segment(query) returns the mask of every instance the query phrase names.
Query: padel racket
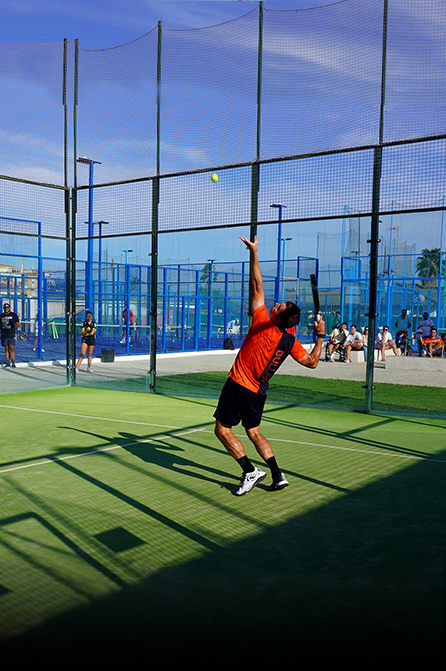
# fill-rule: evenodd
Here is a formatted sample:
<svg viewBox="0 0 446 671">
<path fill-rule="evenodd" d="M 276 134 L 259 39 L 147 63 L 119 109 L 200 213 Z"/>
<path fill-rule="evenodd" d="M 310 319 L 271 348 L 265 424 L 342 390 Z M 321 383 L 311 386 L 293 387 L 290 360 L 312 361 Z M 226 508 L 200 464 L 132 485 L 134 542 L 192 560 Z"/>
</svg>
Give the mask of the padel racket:
<svg viewBox="0 0 446 671">
<path fill-rule="evenodd" d="M 316 276 L 313 274 L 311 274 L 310 277 L 312 293 L 315 313 L 315 321 L 319 321 L 321 317 L 320 313 L 320 307 L 318 289 L 318 284 Z"/>
</svg>

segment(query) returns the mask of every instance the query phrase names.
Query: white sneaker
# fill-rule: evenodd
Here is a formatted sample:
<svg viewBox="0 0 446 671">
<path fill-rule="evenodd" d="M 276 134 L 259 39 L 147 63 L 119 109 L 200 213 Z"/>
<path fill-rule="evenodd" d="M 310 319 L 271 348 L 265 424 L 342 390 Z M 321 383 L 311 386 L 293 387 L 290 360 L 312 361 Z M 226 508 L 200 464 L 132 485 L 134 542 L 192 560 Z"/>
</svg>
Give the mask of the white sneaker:
<svg viewBox="0 0 446 671">
<path fill-rule="evenodd" d="M 235 494 L 239 496 L 243 495 L 251 491 L 256 484 L 260 482 L 266 477 L 266 473 L 259 468 L 255 467 L 254 471 L 246 473 L 242 477 L 240 486 Z"/>
<path fill-rule="evenodd" d="M 92 369 L 91 367 L 87 367 L 87 372 L 92 373 L 93 373 Z"/>
<path fill-rule="evenodd" d="M 119 344 L 124 344 L 125 343 L 125 339 L 124 339 L 120 341 Z"/>
</svg>

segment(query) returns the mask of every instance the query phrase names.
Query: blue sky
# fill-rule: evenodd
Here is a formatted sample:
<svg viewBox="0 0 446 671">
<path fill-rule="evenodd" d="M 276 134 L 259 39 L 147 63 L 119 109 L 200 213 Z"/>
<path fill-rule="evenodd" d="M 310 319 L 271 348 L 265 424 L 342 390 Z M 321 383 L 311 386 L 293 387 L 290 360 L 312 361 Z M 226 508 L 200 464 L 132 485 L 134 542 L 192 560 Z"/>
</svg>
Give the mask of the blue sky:
<svg viewBox="0 0 446 671">
<path fill-rule="evenodd" d="M 78 155 L 90 154 L 102 162 L 95 171 L 95 182 L 138 177 L 146 173 L 145 156 L 153 156 L 153 114 L 143 136 L 146 119 L 130 98 L 142 83 L 148 100 L 153 93 L 142 71 L 126 84 L 124 76 L 118 83 L 112 78 L 127 53 L 130 66 L 137 49 L 150 45 L 150 35 L 160 19 L 166 32 L 166 53 L 172 44 L 179 60 L 167 64 L 165 76 L 171 87 L 164 100 L 162 148 L 165 172 L 201 168 L 252 159 L 252 153 L 244 152 L 244 140 L 249 138 L 252 147 L 255 92 L 255 48 L 242 38 L 247 27 L 255 33 L 255 20 L 239 19 L 255 11 L 259 3 L 248 0 L 190 0 L 176 1 L 126 0 L 79 0 L 73 4 L 56 0 L 3 0 L 0 36 L 4 53 L 26 53 L 23 83 L 26 79 L 26 109 L 17 104 L 17 80 L 0 78 L 3 118 L 0 122 L 0 142 L 5 148 L 2 173 L 60 184 L 61 159 L 59 71 L 55 70 L 53 80 L 44 69 L 58 60 L 62 39 L 78 39 L 81 47 L 81 74 L 91 76 L 86 84 L 83 78 L 79 111 Z M 377 102 L 380 82 L 379 33 L 381 3 L 353 0 L 331 3 L 327 0 L 264 0 L 266 10 L 306 10 L 282 36 L 270 40 L 266 52 L 262 140 L 267 156 L 365 144 L 376 140 Z M 394 133 L 388 140 L 437 131 L 444 119 L 445 68 L 443 0 L 425 2 L 422 22 L 419 13 L 420 2 L 395 0 L 399 15 L 392 14 L 389 46 L 387 127 Z M 318 214 L 336 206 L 351 205 L 354 211 L 368 208 L 363 199 L 371 165 L 359 162 L 348 179 L 349 157 L 331 174 L 312 173 L 314 162 L 265 169 L 268 179 L 261 194 L 262 217 L 274 219 L 276 212 L 268 207 L 274 201 L 286 202 L 288 216 L 299 216 L 304 206 Z M 228 23 L 235 27 L 233 72 L 241 64 L 250 68 L 247 89 L 240 88 L 231 111 L 241 110 L 235 122 L 227 115 L 235 80 L 245 85 L 244 77 L 232 78 L 226 67 L 224 45 L 215 43 L 204 64 L 196 61 L 200 76 L 191 84 L 184 80 L 180 50 L 193 55 L 195 36 L 191 30 Z M 243 258 L 235 229 L 227 231 L 190 233 L 187 246 L 181 235 L 162 235 L 160 258 L 217 258 L 222 261 Z M 196 216 L 207 218 L 211 201 L 214 211 L 231 217 L 235 208 L 246 208 L 249 174 L 222 174 L 218 185 L 196 181 L 199 194 L 208 194 Z M 285 225 L 283 235 L 293 239 L 287 243 L 291 255 L 315 255 L 319 232 L 340 237 L 341 221 L 306 225 Z M 418 234 L 418 246 L 438 246 L 437 221 L 421 228 L 418 220 L 399 214 L 393 223 L 399 226 L 398 237 L 412 243 Z M 416 158 L 416 170 L 422 165 L 432 166 L 430 171 L 419 170 L 418 182 L 437 200 L 443 193 L 436 179 L 436 166 L 442 164 L 443 145 L 432 145 L 427 157 Z M 388 201 L 417 197 L 414 189 L 408 191 L 402 160 L 396 156 L 392 174 L 386 174 L 385 194 Z M 114 219 L 124 226 L 129 214 L 140 216 L 125 200 L 114 203 L 114 213 L 98 195 L 95 199 L 95 219 Z M 175 125 L 175 98 L 186 108 L 192 104 L 204 113 L 200 124 L 192 114 Z M 329 11 L 320 12 L 320 23 L 311 10 L 330 4 L 338 6 L 342 29 L 331 28 Z M 262 244 L 274 257 L 275 226 L 262 228 Z M 347 16 L 350 6 L 370 13 L 374 20 L 358 24 Z M 146 241 L 135 241 L 126 245 L 137 248 L 140 258 L 147 257 Z M 176 213 L 165 203 L 175 203 L 173 196 L 161 203 L 166 221 Z M 5 47 L 16 44 L 50 45 L 37 50 Z M 20 202 L 14 211 L 1 211 L 1 215 L 25 217 Z M 87 170 L 79 165 L 80 184 L 87 180 Z M 217 82 L 204 81 L 207 66 Z M 179 198 L 189 199 L 194 190 L 184 189 Z M 85 204 L 80 203 L 80 219 L 86 218 Z M 201 46 L 206 45 L 206 32 L 200 31 Z M 41 108 L 49 94 L 50 102 L 42 115 Z M 119 241 L 112 253 L 120 254 L 122 245 Z M 224 109 L 211 106 L 222 99 Z M 36 219 L 40 216 L 31 211 L 28 218 Z M 233 230 L 234 241 L 226 243 Z M 198 91 L 197 81 L 206 84 Z M 232 146 L 225 141 L 231 133 Z M 136 129 L 133 139 L 127 132 Z"/>
<path fill-rule="evenodd" d="M 71 41 L 79 39 L 81 46 L 86 49 L 104 49 L 114 47 L 131 41 L 150 31 L 162 20 L 164 27 L 170 29 L 199 28 L 229 21 L 240 16 L 258 6 L 258 2 L 250 0 L 125 0 L 77 0 L 73 3 L 56 0 L 2 0 L 2 15 L 0 34 L 0 42 L 31 43 L 52 43 L 61 41 L 65 38 Z M 289 9 L 312 8 L 329 4 L 329 0 L 265 0 L 264 7 L 272 9 Z"/>
</svg>

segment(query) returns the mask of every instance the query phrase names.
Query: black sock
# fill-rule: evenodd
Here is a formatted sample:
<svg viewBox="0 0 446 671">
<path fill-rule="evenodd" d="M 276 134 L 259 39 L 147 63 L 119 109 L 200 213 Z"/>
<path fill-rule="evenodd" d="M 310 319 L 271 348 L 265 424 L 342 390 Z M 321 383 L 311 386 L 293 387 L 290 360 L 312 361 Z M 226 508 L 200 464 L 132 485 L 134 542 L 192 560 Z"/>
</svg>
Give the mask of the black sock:
<svg viewBox="0 0 446 671">
<path fill-rule="evenodd" d="M 269 467 L 270 468 L 273 479 L 280 475 L 281 472 L 277 464 L 275 457 L 274 456 L 265 461 Z"/>
<path fill-rule="evenodd" d="M 253 465 L 251 463 L 247 456 L 246 455 L 237 460 L 243 471 L 243 473 L 246 473 L 251 472 L 255 470 Z"/>
</svg>

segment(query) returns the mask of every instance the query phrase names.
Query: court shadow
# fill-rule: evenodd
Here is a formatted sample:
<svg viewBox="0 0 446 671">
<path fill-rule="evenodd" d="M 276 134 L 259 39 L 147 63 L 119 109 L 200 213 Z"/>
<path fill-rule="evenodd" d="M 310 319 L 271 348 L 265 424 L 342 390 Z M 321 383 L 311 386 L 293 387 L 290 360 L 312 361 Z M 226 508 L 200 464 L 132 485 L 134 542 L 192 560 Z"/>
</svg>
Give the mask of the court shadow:
<svg viewBox="0 0 446 671">
<path fill-rule="evenodd" d="M 208 481 L 230 491 L 234 491 L 238 488 L 228 473 L 197 462 L 186 457 L 186 447 L 191 445 L 195 447 L 200 446 L 199 441 L 190 437 L 201 433 L 192 426 L 182 431 L 164 431 L 160 434 L 142 436 L 128 432 L 122 431 L 111 437 L 83 429 L 68 427 L 60 427 L 98 438 L 101 442 L 97 449 L 103 449 L 106 455 L 107 443 L 110 447 L 117 446 L 147 464 L 151 464 L 166 470 L 183 474 L 189 478 Z M 158 478 L 153 472 L 145 471 L 147 476 Z M 182 446 L 174 443 L 182 443 Z"/>
<path fill-rule="evenodd" d="M 341 659 L 343 664 L 361 664 L 379 661 L 431 665 L 442 650 L 444 637 L 444 562 L 446 541 L 443 521 L 446 499 L 443 464 L 423 461 L 281 524 L 267 528 L 238 542 L 211 547 L 200 559 L 157 571 L 141 583 L 75 609 L 5 643 L 3 652 L 14 654 L 16 660 L 41 654 L 66 654 L 67 648 L 80 646 L 81 654 L 113 660 L 120 654 L 162 656 L 164 660 L 183 662 L 196 659 L 197 654 L 218 656 L 219 662 L 230 663 L 246 654 L 247 647 L 265 662 L 277 662 L 277 656 L 300 662 L 307 657 L 317 664 Z"/>
</svg>

